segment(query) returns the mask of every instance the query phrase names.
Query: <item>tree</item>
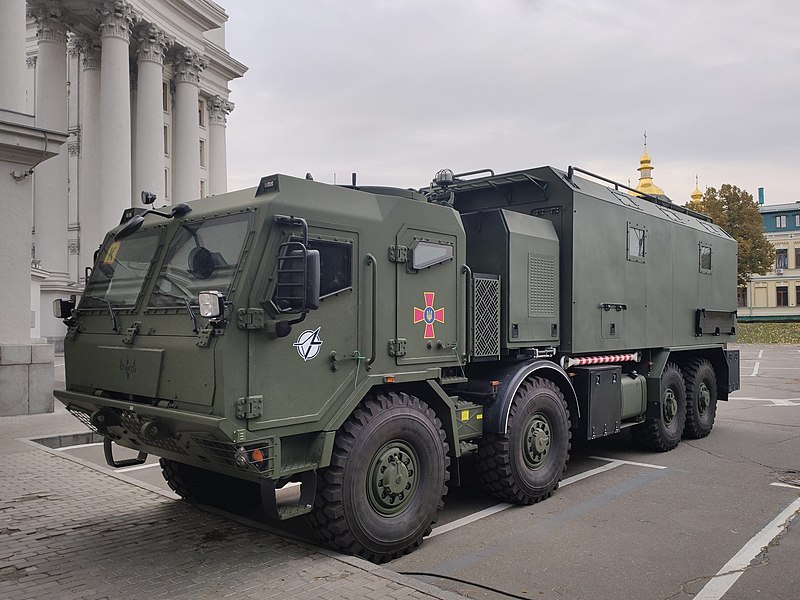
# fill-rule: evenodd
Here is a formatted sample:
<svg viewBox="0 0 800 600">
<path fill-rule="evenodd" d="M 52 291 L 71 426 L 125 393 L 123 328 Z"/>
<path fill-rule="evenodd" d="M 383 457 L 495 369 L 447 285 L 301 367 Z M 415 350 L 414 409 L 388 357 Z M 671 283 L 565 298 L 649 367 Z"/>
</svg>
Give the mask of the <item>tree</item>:
<svg viewBox="0 0 800 600">
<path fill-rule="evenodd" d="M 707 188 L 701 200 L 687 202 L 686 207 L 710 216 L 716 224 L 720 226 L 736 240 L 738 245 L 737 286 L 742 287 L 746 286 L 751 274 L 765 274 L 772 268 L 774 261 L 774 249 L 764 234 L 762 218 L 757 205 L 751 194 L 745 190 L 741 190 L 735 185 L 723 184 L 719 190 L 712 187 Z"/>
</svg>

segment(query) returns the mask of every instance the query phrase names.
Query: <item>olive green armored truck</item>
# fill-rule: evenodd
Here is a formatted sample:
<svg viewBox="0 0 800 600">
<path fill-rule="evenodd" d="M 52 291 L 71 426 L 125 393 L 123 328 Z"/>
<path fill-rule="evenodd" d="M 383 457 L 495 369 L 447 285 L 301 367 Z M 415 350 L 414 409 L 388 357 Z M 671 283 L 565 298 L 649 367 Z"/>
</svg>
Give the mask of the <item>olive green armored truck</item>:
<svg viewBox="0 0 800 600">
<path fill-rule="evenodd" d="M 564 473 L 573 440 L 591 440 L 630 429 L 634 443 L 656 451 L 672 450 L 683 438 L 700 438 L 712 431 L 717 403 L 739 387 L 739 352 L 726 349 L 736 332 L 736 242 L 707 217 L 572 167 L 565 171 L 544 167 L 509 173 L 440 171 L 430 185 L 419 190 L 330 185 L 283 175 L 264 177 L 257 187 L 169 207 L 130 208 L 100 246 L 82 297 L 56 301 L 54 309 L 68 327 L 65 342 L 66 390 L 54 392 L 73 415 L 104 437 L 107 462 L 119 468 L 158 454 L 168 485 L 188 501 L 238 509 L 260 505 L 275 519 L 307 516 L 325 543 L 380 563 L 415 549 L 430 531 L 449 486 L 458 486 L 469 454 L 487 491 L 505 501 L 529 505 L 551 496 Z M 116 445 L 139 451 L 138 459 L 118 460 L 113 454 Z"/>
</svg>

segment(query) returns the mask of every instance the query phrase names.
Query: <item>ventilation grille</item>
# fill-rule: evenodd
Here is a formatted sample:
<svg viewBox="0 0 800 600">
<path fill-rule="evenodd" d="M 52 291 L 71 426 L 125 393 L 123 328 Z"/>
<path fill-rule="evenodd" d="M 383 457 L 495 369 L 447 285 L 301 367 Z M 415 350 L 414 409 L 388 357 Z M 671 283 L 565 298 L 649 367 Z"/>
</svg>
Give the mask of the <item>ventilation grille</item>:
<svg viewBox="0 0 800 600">
<path fill-rule="evenodd" d="M 478 358 L 498 358 L 500 353 L 500 281 L 498 276 L 492 275 L 475 274 L 473 280 L 473 313 L 474 317 L 473 330 L 473 357 Z"/>
<path fill-rule="evenodd" d="M 529 256 L 528 311 L 529 318 L 544 317 L 556 317 L 556 271 L 555 258 L 550 255 L 531 254 Z"/>
</svg>

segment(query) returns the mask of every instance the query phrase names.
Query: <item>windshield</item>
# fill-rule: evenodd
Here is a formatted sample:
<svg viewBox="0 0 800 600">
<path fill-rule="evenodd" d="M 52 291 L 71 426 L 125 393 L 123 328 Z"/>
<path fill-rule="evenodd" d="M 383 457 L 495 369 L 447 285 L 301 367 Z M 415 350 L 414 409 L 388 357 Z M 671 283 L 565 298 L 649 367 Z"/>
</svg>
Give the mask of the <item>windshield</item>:
<svg viewBox="0 0 800 600">
<path fill-rule="evenodd" d="M 110 234 L 98 252 L 97 260 L 86 286 L 79 308 L 108 308 L 108 302 L 115 308 L 120 307 L 133 308 L 141 292 L 145 278 L 157 248 L 161 230 L 152 229 L 138 232 L 128 237 L 115 241 Z"/>
<path fill-rule="evenodd" d="M 148 305 L 155 307 L 169 306 L 185 306 L 187 301 L 196 302 L 199 292 L 213 290 L 229 295 L 231 286 L 249 228 L 249 212 L 212 218 L 199 222 L 185 223 L 180 226 L 171 242 Z"/>
</svg>

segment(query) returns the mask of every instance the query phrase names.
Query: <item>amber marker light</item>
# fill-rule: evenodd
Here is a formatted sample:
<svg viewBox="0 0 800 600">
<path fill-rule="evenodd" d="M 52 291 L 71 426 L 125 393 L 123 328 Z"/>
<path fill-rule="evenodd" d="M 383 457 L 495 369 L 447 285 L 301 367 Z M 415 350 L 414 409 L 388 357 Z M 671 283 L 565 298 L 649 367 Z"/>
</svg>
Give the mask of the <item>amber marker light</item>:
<svg viewBox="0 0 800 600">
<path fill-rule="evenodd" d="M 395 377 L 393 376 L 385 376 L 384 378 L 384 382 L 387 383 L 394 383 L 395 381 Z"/>
<path fill-rule="evenodd" d="M 254 462 L 259 462 L 257 463 L 263 462 L 264 458 L 264 454 L 262 450 L 260 449 L 256 449 L 251 452 L 251 460 Z"/>
</svg>

